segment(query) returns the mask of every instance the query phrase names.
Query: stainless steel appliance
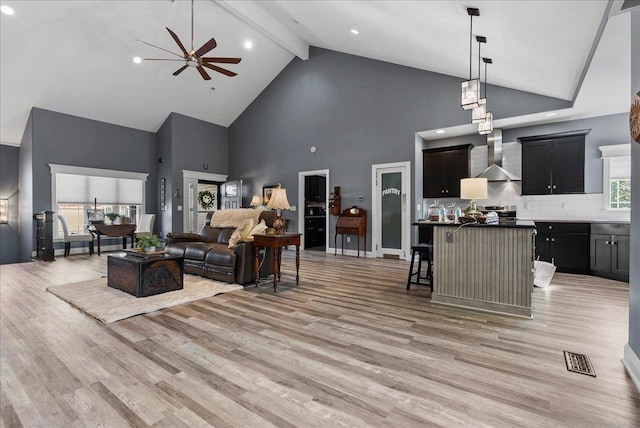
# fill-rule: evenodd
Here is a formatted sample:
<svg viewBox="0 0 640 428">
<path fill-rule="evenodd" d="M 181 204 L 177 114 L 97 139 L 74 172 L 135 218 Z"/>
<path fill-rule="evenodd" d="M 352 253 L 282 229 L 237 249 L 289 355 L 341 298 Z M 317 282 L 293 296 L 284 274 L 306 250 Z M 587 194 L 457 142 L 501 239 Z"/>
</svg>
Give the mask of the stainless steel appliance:
<svg viewBox="0 0 640 428">
<path fill-rule="evenodd" d="M 490 212 L 495 212 L 498 216 L 498 223 L 503 224 L 515 224 L 517 216 L 516 206 L 485 206 L 479 210 L 485 215 Z"/>
</svg>

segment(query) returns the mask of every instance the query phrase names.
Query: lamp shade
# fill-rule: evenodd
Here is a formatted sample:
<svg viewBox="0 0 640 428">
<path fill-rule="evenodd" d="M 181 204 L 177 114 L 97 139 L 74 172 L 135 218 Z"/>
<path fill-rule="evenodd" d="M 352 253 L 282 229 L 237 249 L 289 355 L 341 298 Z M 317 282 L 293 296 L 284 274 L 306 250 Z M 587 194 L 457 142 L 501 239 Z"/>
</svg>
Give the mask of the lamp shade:
<svg viewBox="0 0 640 428">
<path fill-rule="evenodd" d="M 274 209 L 285 210 L 289 210 L 290 206 L 287 198 L 286 189 L 282 188 L 279 184 L 273 191 L 270 199 L 267 205 L 267 208 Z"/>
<path fill-rule="evenodd" d="M 487 178 L 465 178 L 460 180 L 461 198 L 464 199 L 486 199 L 488 192 L 488 182 Z"/>
<path fill-rule="evenodd" d="M 260 196 L 256 194 L 254 194 L 250 203 L 251 208 L 252 207 L 256 207 L 261 205 L 262 203 Z"/>
</svg>

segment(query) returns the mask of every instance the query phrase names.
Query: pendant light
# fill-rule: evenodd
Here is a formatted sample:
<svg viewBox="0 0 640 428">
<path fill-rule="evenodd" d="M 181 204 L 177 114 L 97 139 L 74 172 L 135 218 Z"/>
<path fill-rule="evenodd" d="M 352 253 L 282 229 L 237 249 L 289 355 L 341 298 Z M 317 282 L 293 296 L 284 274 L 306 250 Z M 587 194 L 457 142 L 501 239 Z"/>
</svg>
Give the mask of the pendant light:
<svg viewBox="0 0 640 428">
<path fill-rule="evenodd" d="M 472 79 L 472 51 L 473 29 L 473 16 L 481 16 L 478 8 L 467 8 L 467 12 L 470 17 L 470 49 L 469 72 L 469 80 L 463 81 L 461 84 L 461 107 L 465 110 L 472 109 L 478 107 L 479 93 L 479 84 L 480 78 Z"/>
<path fill-rule="evenodd" d="M 486 63 L 485 66 L 485 97 L 483 98 L 480 97 L 481 93 L 481 77 L 480 73 L 481 67 L 480 61 L 481 55 L 481 44 L 487 42 L 487 38 L 483 36 L 476 36 L 476 40 L 478 43 L 478 67 L 479 75 L 478 75 L 480 83 L 478 89 L 478 107 L 473 108 L 472 113 L 472 123 L 479 123 L 484 121 L 487 110 L 486 109 Z"/>
<path fill-rule="evenodd" d="M 493 117 L 491 112 L 487 111 L 485 115 L 485 120 L 478 124 L 478 132 L 483 135 L 493 133 Z M 488 89 L 487 66 L 488 64 L 492 64 L 492 58 L 482 58 L 485 65 L 485 107 L 488 111 L 487 94 Z"/>
</svg>

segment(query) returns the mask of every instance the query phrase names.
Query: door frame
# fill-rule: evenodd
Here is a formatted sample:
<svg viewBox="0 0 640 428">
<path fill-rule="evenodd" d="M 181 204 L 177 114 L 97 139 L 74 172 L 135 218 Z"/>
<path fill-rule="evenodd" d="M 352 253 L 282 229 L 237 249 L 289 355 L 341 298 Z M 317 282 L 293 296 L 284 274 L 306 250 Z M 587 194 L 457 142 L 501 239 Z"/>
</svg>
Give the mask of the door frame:
<svg viewBox="0 0 640 428">
<path fill-rule="evenodd" d="M 305 249 L 304 223 L 305 205 L 304 207 L 305 197 L 305 177 L 317 175 L 325 177 L 325 204 L 328 209 L 328 200 L 330 193 L 329 194 L 330 170 L 328 169 L 320 169 L 322 170 L 300 171 L 298 175 L 298 233 L 302 233 L 300 247 Z M 325 237 L 326 247 L 325 252 L 330 253 L 329 244 L 329 222 L 330 216 L 327 209 L 327 212 L 325 220 Z"/>
<path fill-rule="evenodd" d="M 405 254 L 399 258 L 409 261 L 410 256 L 411 234 L 411 212 L 410 207 L 412 207 L 411 200 L 411 161 L 398 162 L 372 165 L 372 252 L 375 257 L 382 257 L 381 230 L 381 201 L 378 197 L 379 193 L 377 190 L 378 185 L 377 178 L 380 170 L 391 168 L 401 168 L 403 192 L 402 193 L 402 219 L 405 224 L 402 235 L 402 246 L 401 251 Z"/>
<path fill-rule="evenodd" d="M 182 184 L 183 190 L 182 195 L 183 227 L 183 231 L 189 231 L 189 215 L 188 186 L 189 182 L 195 179 L 196 184 L 198 180 L 203 180 L 226 183 L 228 175 L 186 170 L 182 170 Z"/>
</svg>

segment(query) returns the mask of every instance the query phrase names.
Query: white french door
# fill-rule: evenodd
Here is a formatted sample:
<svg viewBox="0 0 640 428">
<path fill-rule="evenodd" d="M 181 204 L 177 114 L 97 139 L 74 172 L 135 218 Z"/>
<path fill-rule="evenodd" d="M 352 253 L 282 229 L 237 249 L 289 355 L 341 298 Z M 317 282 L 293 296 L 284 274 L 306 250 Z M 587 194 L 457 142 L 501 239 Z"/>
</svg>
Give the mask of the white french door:
<svg viewBox="0 0 640 428">
<path fill-rule="evenodd" d="M 399 163 L 372 165 L 372 172 L 373 213 L 372 218 L 373 252 L 376 257 L 397 257 L 401 259 L 408 259 L 409 255 L 410 235 L 410 213 L 408 209 L 410 204 L 408 200 L 410 193 L 410 162 L 397 162 Z"/>
</svg>

